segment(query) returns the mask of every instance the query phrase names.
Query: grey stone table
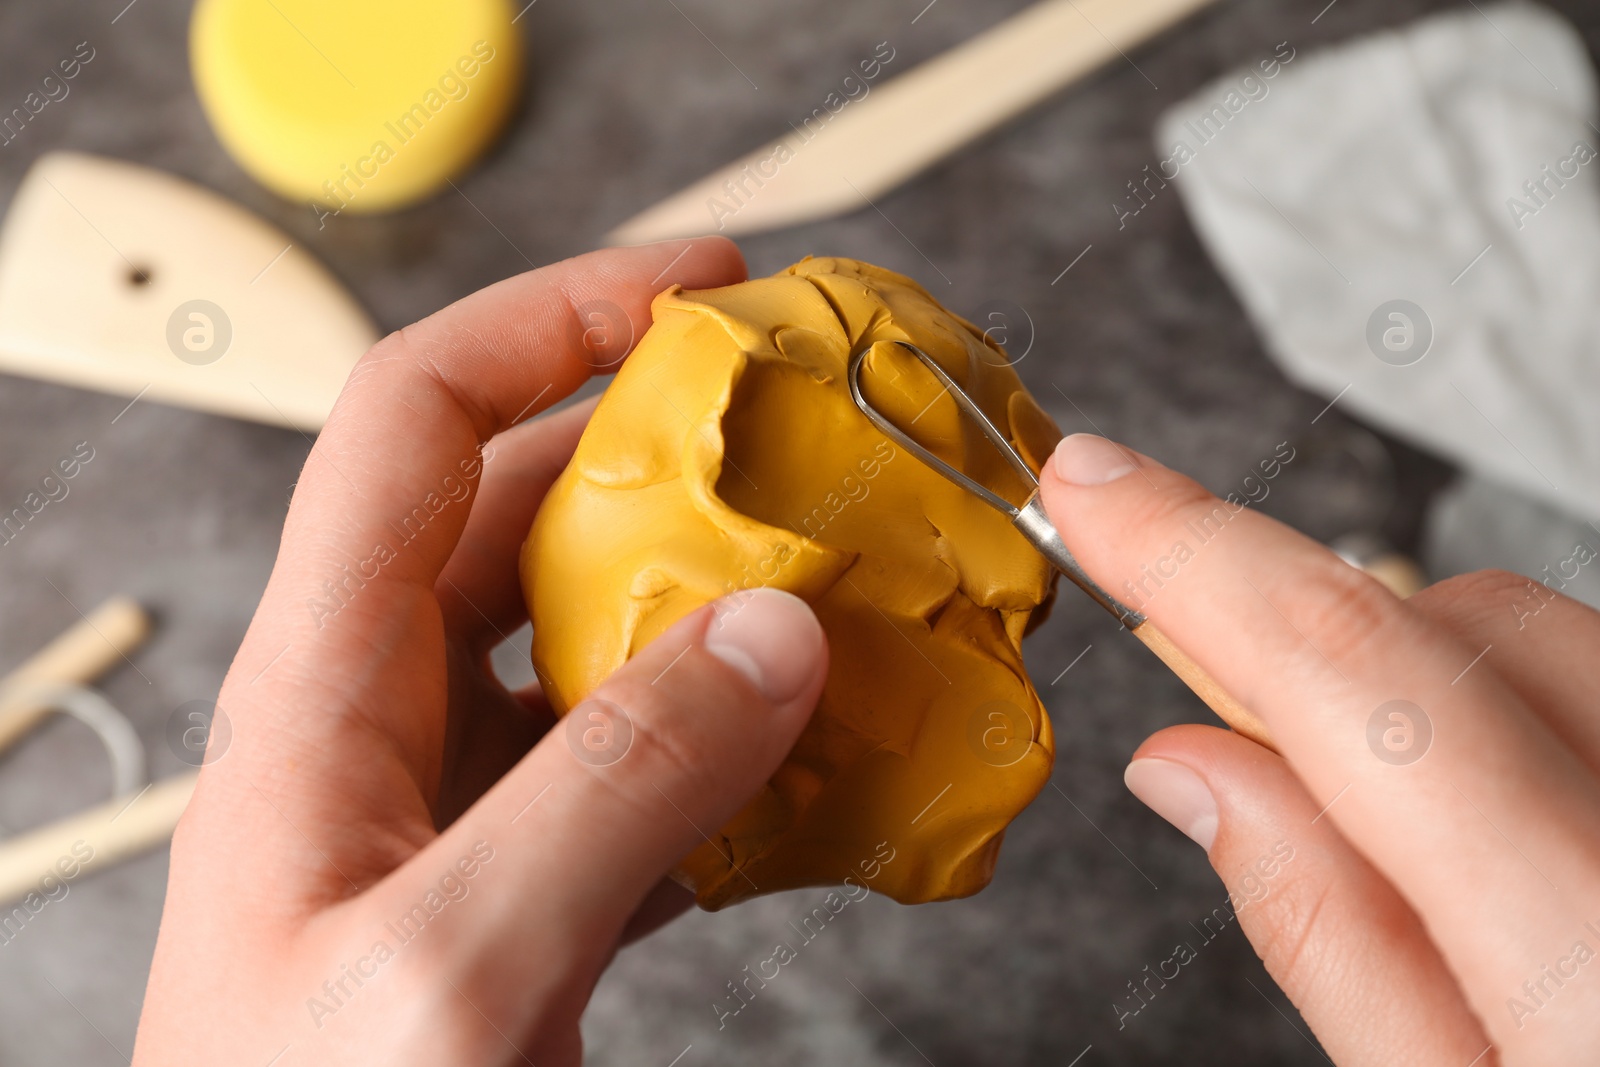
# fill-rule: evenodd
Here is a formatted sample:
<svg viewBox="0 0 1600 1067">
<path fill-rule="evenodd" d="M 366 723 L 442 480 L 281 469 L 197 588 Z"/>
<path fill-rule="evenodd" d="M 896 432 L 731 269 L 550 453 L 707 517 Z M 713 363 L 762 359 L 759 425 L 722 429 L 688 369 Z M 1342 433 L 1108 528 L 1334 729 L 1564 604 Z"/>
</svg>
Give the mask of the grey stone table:
<svg viewBox="0 0 1600 1067">
<path fill-rule="evenodd" d="M 586 1027 L 594 1063 L 643 1064 L 1068 1064 L 1092 1045 L 1082 1064 L 1315 1064 L 1323 1059 L 1232 923 L 1120 1030 L 1114 1006 L 1145 967 L 1166 959 L 1225 898 L 1202 853 L 1124 791 L 1120 770 L 1140 738 L 1169 723 L 1208 718 L 1201 706 L 1081 597 L 1066 596 L 1026 651 L 1061 738 L 1054 782 L 1010 831 L 993 887 L 972 900 L 907 909 L 875 897 L 851 909 L 720 1033 L 711 1006 L 742 967 L 764 957 L 784 924 L 816 903 L 803 891 L 686 919 L 621 956 L 598 990 Z M 915 275 L 953 308 L 970 314 L 991 299 L 1027 308 L 1038 333 L 1020 372 L 1066 430 L 1100 429 L 1227 489 L 1285 439 L 1305 449 L 1263 507 L 1321 538 L 1376 528 L 1406 548 L 1417 543 L 1424 502 L 1449 476 L 1442 464 L 1390 443 L 1391 471 L 1348 458 L 1370 439 L 1335 410 L 1311 426 L 1325 401 L 1290 387 L 1268 361 L 1169 191 L 1120 231 L 1110 204 L 1149 161 L 1154 117 L 1207 80 L 1289 41 L 1300 51 L 1416 17 L 1442 4 L 1403 0 L 1228 0 L 858 214 L 743 242 L 754 273 L 770 272 L 809 252 L 860 257 Z M 187 3 L 164 0 L 63 0 L 0 7 L 0 112 L 17 105 L 53 62 L 87 39 L 97 52 L 72 89 L 0 152 L 0 203 L 42 151 L 72 147 L 161 166 L 218 189 L 275 222 L 344 277 L 385 328 L 398 327 L 503 276 L 590 248 L 608 227 L 810 113 L 857 60 L 888 40 L 903 71 L 1023 6 L 1018 0 L 739 3 L 708 0 L 542 0 L 518 22 L 529 40 L 532 76 L 511 135 L 455 192 L 393 218 L 338 217 L 320 231 L 310 211 L 262 192 L 219 149 L 192 94 L 186 57 Z M 111 593 L 133 592 L 160 614 L 157 636 L 103 687 L 139 726 L 158 775 L 181 770 L 162 733 L 174 707 L 214 695 L 268 575 L 291 486 L 309 447 L 300 435 L 142 402 L 112 424 L 126 400 L 0 377 L 0 502 L 19 497 L 76 441 L 90 441 L 97 457 L 25 535 L 0 548 L 0 666 L 15 663 Z M 127 1061 L 164 892 L 166 854 L 158 852 L 77 884 L 0 951 L 0 1063 L 89 1066 Z M 56 720 L 0 762 L 0 833 L 37 825 L 104 797 L 106 777 L 100 744 L 77 723 Z M 1555 5 L 1597 40 L 1592 4 L 1561 0 Z"/>
</svg>

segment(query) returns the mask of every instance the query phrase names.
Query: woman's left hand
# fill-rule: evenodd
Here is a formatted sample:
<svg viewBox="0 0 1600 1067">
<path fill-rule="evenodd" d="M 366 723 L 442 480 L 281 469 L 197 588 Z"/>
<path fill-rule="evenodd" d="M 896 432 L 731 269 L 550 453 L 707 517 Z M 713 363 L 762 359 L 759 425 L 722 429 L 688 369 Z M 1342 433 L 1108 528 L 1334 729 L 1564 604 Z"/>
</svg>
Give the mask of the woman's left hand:
<svg viewBox="0 0 1600 1067">
<path fill-rule="evenodd" d="M 136 1064 L 273 1064 L 575 1065 L 582 1059 L 578 1021 L 595 982 L 621 942 L 674 916 L 692 898 L 662 876 L 735 813 L 772 773 L 811 714 L 826 672 L 826 643 L 810 609 L 789 594 L 760 590 L 690 613 L 596 691 L 612 708 L 578 706 L 570 717 L 618 746 L 593 752 L 531 691 L 507 693 L 488 668 L 488 651 L 525 621 L 516 556 L 543 496 L 570 456 L 590 410 L 582 405 L 524 425 L 522 419 L 572 393 L 596 370 L 612 370 L 649 321 L 650 298 L 675 283 L 697 289 L 742 281 L 745 265 L 731 242 L 707 239 L 590 254 L 494 285 L 379 343 L 356 367 L 296 486 L 273 576 L 218 698 L 232 729 L 231 747 L 207 765 L 173 842 L 169 891 L 135 1052 Z"/>
</svg>

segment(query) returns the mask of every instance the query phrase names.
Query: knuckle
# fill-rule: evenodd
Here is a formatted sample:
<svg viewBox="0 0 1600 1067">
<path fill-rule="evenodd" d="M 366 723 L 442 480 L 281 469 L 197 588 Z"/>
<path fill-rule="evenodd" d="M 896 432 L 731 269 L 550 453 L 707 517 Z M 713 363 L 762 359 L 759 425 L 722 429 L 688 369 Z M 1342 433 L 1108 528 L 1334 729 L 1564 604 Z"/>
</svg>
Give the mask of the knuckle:
<svg viewBox="0 0 1600 1067">
<path fill-rule="evenodd" d="M 1402 613 L 1400 601 L 1379 583 L 1355 567 L 1330 561 L 1327 566 L 1296 572 L 1293 590 L 1282 598 L 1285 612 L 1323 655 L 1336 662 L 1357 658 L 1379 638 Z"/>
<path fill-rule="evenodd" d="M 710 716 L 693 713 L 676 693 L 648 683 L 619 679 L 599 690 L 595 696 L 614 703 L 626 711 L 632 726 L 632 742 L 625 756 L 598 775 L 614 790 L 626 792 L 632 802 L 660 806 L 659 789 L 669 797 L 713 795 L 717 784 L 715 769 L 725 761 L 719 759 L 714 728 L 709 728 Z M 696 703 L 708 704 L 719 699 L 714 682 L 694 687 Z"/>
<path fill-rule="evenodd" d="M 410 350 L 410 339 L 414 333 L 414 323 L 392 331 L 374 343 L 367 353 L 364 361 L 381 362 L 385 360 L 406 356 Z"/>
<path fill-rule="evenodd" d="M 1328 908 L 1334 897 L 1334 886 L 1329 880 L 1299 880 L 1270 895 L 1247 915 L 1244 924 L 1248 936 L 1271 976 L 1285 990 L 1303 989 L 1316 979 L 1328 962 L 1323 946 L 1327 939 Z"/>
<path fill-rule="evenodd" d="M 1504 628 L 1521 628 L 1527 616 L 1540 614 L 1548 609 L 1557 615 L 1579 608 L 1587 612 L 1591 609 L 1526 576 L 1499 569 L 1489 569 L 1447 578 L 1417 593 L 1409 601 L 1422 613 L 1458 636 L 1475 640 L 1478 635 L 1491 634 Z"/>
<path fill-rule="evenodd" d="M 352 380 L 364 381 L 377 376 L 384 365 L 396 363 L 411 363 L 416 361 L 417 324 L 410 324 L 391 331 L 372 345 L 357 363 L 351 375 Z"/>
<path fill-rule="evenodd" d="M 392 375 L 397 371 L 385 368 L 392 363 L 400 367 L 399 373 L 411 372 L 440 395 L 445 403 L 465 414 L 486 440 L 497 428 L 491 410 L 473 395 L 472 390 L 459 381 L 452 363 L 465 359 L 472 360 L 483 356 L 485 348 L 481 341 L 470 333 L 441 337 L 442 325 L 431 320 L 426 319 L 400 327 L 377 341 L 358 362 L 347 381 L 346 390 L 355 391 L 370 388 L 381 376 Z"/>
<path fill-rule="evenodd" d="M 370 383 L 377 379 L 384 365 L 401 360 L 410 360 L 409 345 L 405 335 L 405 327 L 391 332 L 374 343 L 358 360 L 347 377 L 343 392 L 348 393 L 370 388 Z"/>
<path fill-rule="evenodd" d="M 1505 603 L 1514 602 L 1524 597 L 1533 581 L 1528 577 L 1501 569 L 1487 569 L 1447 578 L 1418 593 L 1415 598 L 1431 606 L 1464 608 L 1475 614 L 1490 608 L 1501 609 Z"/>
</svg>

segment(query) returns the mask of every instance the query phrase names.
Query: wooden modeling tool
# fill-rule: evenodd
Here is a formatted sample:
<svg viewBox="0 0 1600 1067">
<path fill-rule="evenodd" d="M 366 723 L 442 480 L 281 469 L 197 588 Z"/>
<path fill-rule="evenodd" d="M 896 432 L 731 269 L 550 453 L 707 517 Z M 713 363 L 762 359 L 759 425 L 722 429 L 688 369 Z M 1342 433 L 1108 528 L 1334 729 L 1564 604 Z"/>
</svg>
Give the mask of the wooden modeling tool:
<svg viewBox="0 0 1600 1067">
<path fill-rule="evenodd" d="M 1269 748 L 1274 748 L 1264 721 L 1233 698 L 1217 682 L 1142 614 L 1120 603 L 1095 582 L 1072 555 L 1046 513 L 1039 495 L 1037 478 L 1005 436 L 974 401 L 939 364 L 919 348 L 903 340 L 897 343 L 931 371 L 964 414 L 971 418 L 1032 493 L 1019 507 L 939 458 L 878 411 L 864 396 L 860 387 L 860 369 L 871 348 L 864 348 L 852 356 L 848 369 L 850 389 L 858 407 L 879 430 L 939 474 L 1003 513 L 1038 552 L 1100 605 L 1115 616 L 1224 721 L 1237 732 Z"/>
<path fill-rule="evenodd" d="M 36 653 L 33 657 L 0 680 L 0 752 L 8 749 L 52 711 L 51 707 L 30 694 L 61 686 L 87 685 L 121 661 L 144 641 L 150 630 L 150 618 L 139 604 L 126 597 L 112 597 Z"/>
<path fill-rule="evenodd" d="M 76 879 L 83 871 L 98 870 L 169 840 L 195 786 L 196 773 L 182 773 L 150 785 L 131 796 L 115 796 L 100 805 L 0 842 L 0 902 L 16 901 L 39 891 L 48 876 L 60 881 Z M 55 707 L 44 694 L 57 687 L 87 685 L 134 650 L 150 631 L 149 618 L 140 606 L 121 596 L 108 601 L 0 680 L 0 751 L 12 745 Z"/>
<path fill-rule="evenodd" d="M 0 235 L 0 371 L 307 430 L 320 428 L 354 363 L 379 337 L 373 323 L 333 276 L 286 235 L 214 193 L 155 170 L 83 154 L 54 152 L 41 158 L 22 180 Z"/>
<path fill-rule="evenodd" d="M 635 244 L 716 232 L 730 236 L 767 231 L 859 210 L 934 163 L 1110 61 L 1126 59 L 1126 53 L 1213 0 L 1044 0 L 963 44 L 842 104 L 805 116 L 794 129 L 621 224 L 606 237 L 612 244 Z"/>
<path fill-rule="evenodd" d="M 133 797 L 118 797 L 49 825 L 0 842 L 0 902 L 12 902 L 38 890 L 48 875 L 64 881 L 58 864 L 67 858 L 78 861 L 71 881 L 83 873 L 100 870 L 169 841 L 195 788 L 198 772 L 184 772 L 151 785 Z"/>
</svg>

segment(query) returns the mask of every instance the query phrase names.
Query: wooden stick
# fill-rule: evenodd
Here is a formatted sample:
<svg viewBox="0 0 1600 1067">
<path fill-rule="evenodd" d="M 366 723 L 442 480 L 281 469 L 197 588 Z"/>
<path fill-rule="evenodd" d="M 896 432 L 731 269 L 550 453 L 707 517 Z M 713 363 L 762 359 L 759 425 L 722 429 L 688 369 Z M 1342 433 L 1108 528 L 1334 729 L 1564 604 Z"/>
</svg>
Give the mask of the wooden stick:
<svg viewBox="0 0 1600 1067">
<path fill-rule="evenodd" d="M 1215 0 L 1045 0 L 900 76 L 891 77 L 836 112 L 817 101 L 819 115 L 796 116 L 799 127 L 713 173 L 617 227 L 606 239 L 612 244 L 633 244 L 718 231 L 729 236 L 763 231 L 869 208 L 870 203 L 922 170 L 1108 62 L 1123 62 L 1131 49 Z"/>
<path fill-rule="evenodd" d="M 0 842 L 0 901 L 11 902 L 35 892 L 44 900 L 54 884 L 44 881 L 50 876 L 58 882 L 72 882 L 84 872 L 98 871 L 130 856 L 168 841 L 194 790 L 198 772 L 188 772 L 157 782 L 132 798 L 119 797 L 55 823 Z M 0 913 L 0 940 L 15 936 L 20 907 L 8 914 Z"/>
<path fill-rule="evenodd" d="M 150 618 L 138 603 L 126 597 L 112 597 L 43 648 L 27 661 L 0 680 L 0 752 L 11 746 L 48 714 L 50 708 L 30 696 L 31 691 L 55 686 L 87 684 L 124 660 L 125 656 L 141 644 L 150 631 Z"/>
<path fill-rule="evenodd" d="M 1241 705 L 1207 673 L 1151 622 L 1145 621 L 1132 631 L 1140 640 L 1226 723 L 1237 732 L 1274 751 L 1275 747 L 1265 724 L 1258 716 Z"/>
</svg>

